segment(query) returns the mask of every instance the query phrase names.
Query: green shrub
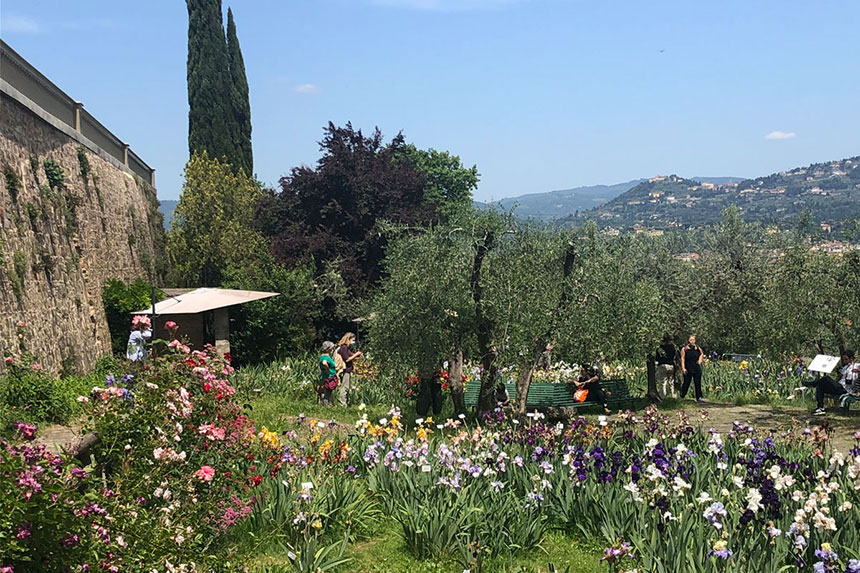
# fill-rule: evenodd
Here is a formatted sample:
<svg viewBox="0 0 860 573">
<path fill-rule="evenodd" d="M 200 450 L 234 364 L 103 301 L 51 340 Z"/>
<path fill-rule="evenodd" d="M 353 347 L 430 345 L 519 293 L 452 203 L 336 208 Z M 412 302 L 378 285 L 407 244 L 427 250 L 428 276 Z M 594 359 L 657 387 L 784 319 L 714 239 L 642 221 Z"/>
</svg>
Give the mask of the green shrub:
<svg viewBox="0 0 860 573">
<path fill-rule="evenodd" d="M 20 177 L 14 168 L 5 163 L 3 167 L 3 172 L 7 189 L 13 203 L 17 202 L 17 198 L 22 186 Z"/>
<path fill-rule="evenodd" d="M 77 157 L 78 159 L 81 177 L 86 181 L 88 177 L 92 170 L 87 155 L 85 148 L 80 145 L 77 149 Z"/>
<path fill-rule="evenodd" d="M 242 570 L 233 560 L 236 546 L 230 531 L 245 519 L 254 502 L 254 488 L 263 480 L 252 461 L 259 452 L 253 424 L 242 413 L 241 407 L 230 399 L 233 389 L 226 380 L 216 378 L 230 369 L 217 355 L 197 356 L 213 386 L 201 384 L 200 371 L 189 365 L 189 355 L 179 348 L 153 361 L 131 388 L 119 370 L 111 380 L 103 379 L 81 399 L 89 421 L 83 430 L 96 432 L 102 439 L 92 450 L 91 464 L 81 469 L 73 458 L 62 459 L 41 446 L 0 440 L 0 565 L 19 571 L 42 571 L 47 572 L 105 570 L 141 571 L 164 570 L 164 563 L 176 563 L 175 570 L 224 572 Z M 19 439 L 35 439 L 38 427 L 19 422 L 15 428 Z M 107 358 L 98 367 L 111 366 Z"/>
<path fill-rule="evenodd" d="M 50 187 L 55 190 L 62 188 L 64 184 L 64 171 L 53 159 L 47 158 L 43 162 L 44 170 Z"/>
<path fill-rule="evenodd" d="M 24 205 L 24 209 L 27 215 L 31 222 L 31 225 L 35 228 L 36 223 L 38 219 L 39 213 L 39 209 L 34 203 L 28 202 Z"/>
<path fill-rule="evenodd" d="M 10 372 L 0 380 L 0 393 L 2 393 L 2 400 L 13 415 L 15 420 L 31 422 L 49 422 L 58 423 L 67 422 L 74 410 L 74 397 L 70 393 L 71 388 L 47 372 L 36 368 L 38 362 L 9 368 Z"/>
<path fill-rule="evenodd" d="M 38 181 L 39 163 L 38 158 L 34 155 L 31 154 L 29 157 L 29 163 L 30 169 L 38 185 Z"/>
<path fill-rule="evenodd" d="M 27 273 L 27 262 L 26 255 L 21 251 L 16 251 L 13 257 L 13 265 L 11 269 L 9 269 L 9 277 L 16 299 L 20 302 L 23 295 L 24 280 Z"/>
<path fill-rule="evenodd" d="M 290 269 L 279 264 L 267 264 L 233 271 L 230 278 L 223 287 L 278 292 L 279 296 L 244 304 L 232 311 L 231 348 L 241 364 L 266 362 L 311 349 L 315 337 L 314 320 L 319 310 L 319 296 L 315 288 L 312 268 L 308 266 Z"/>
</svg>

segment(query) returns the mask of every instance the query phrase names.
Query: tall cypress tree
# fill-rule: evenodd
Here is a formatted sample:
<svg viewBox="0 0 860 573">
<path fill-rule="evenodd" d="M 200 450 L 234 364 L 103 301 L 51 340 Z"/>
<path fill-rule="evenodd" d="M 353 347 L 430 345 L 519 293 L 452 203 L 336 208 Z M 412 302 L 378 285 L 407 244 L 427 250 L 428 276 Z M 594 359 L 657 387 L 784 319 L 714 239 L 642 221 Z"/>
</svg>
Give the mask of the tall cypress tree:
<svg viewBox="0 0 860 573">
<path fill-rule="evenodd" d="M 189 18 L 187 76 L 189 107 L 189 150 L 191 154 L 206 152 L 213 158 L 224 158 L 232 164 L 237 165 L 236 138 L 237 128 L 234 121 L 230 100 L 230 79 L 228 67 L 227 48 L 223 25 L 223 19 L 220 0 L 186 0 Z"/>
<path fill-rule="evenodd" d="M 231 87 L 230 92 L 232 115 L 236 125 L 236 136 L 235 145 L 237 154 L 236 160 L 233 164 L 235 168 L 241 167 L 248 176 L 253 176 L 253 155 L 251 139 L 252 127 L 248 85 L 243 58 L 235 26 L 232 10 L 228 7 L 227 40 L 227 51 Z"/>
</svg>

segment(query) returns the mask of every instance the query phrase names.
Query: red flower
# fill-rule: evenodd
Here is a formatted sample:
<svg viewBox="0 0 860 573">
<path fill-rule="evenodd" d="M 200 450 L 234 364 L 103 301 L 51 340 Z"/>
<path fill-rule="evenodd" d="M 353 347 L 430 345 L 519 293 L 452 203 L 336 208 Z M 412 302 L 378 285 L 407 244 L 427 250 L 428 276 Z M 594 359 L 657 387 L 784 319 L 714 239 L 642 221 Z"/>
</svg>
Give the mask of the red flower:
<svg viewBox="0 0 860 573">
<path fill-rule="evenodd" d="M 211 391 L 211 384 L 207 382 L 207 383 L 204 384 L 203 387 L 204 392 L 208 392 L 207 393 Z"/>
<path fill-rule="evenodd" d="M 252 480 L 255 486 L 259 485 L 262 481 L 262 477 L 258 475 L 257 475 L 253 477 Z"/>
</svg>

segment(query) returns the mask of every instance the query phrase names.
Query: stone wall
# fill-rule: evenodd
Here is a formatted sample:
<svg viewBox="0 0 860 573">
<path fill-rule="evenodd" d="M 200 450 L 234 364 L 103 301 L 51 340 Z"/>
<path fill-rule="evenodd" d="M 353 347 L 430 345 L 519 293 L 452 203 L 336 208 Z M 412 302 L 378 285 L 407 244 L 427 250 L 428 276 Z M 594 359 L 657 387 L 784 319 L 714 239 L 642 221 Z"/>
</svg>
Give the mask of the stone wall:
<svg viewBox="0 0 860 573">
<path fill-rule="evenodd" d="M 99 357 L 110 352 L 111 343 L 101 298 L 102 284 L 110 277 L 127 281 L 153 277 L 163 259 L 163 231 L 155 190 L 138 175 L 103 153 L 96 145 L 58 128 L 39 113 L 38 109 L 3 93 L 0 99 L 0 307 L 0 354 L 16 351 L 15 324 L 23 320 L 30 334 L 30 345 L 44 366 L 58 372 L 63 366 L 84 370 L 91 368 Z"/>
</svg>

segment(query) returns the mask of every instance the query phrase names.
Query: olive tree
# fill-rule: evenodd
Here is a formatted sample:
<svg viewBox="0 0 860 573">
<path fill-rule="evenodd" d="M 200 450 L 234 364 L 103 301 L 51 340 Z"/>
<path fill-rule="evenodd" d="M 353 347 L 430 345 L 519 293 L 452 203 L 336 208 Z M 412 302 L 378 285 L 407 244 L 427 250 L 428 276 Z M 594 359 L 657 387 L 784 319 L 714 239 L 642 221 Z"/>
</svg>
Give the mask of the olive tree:
<svg viewBox="0 0 860 573">
<path fill-rule="evenodd" d="M 860 320 L 860 253 L 854 252 L 838 257 L 812 251 L 806 241 L 798 241 L 786 251 L 779 261 L 774 262 L 765 282 L 763 311 L 758 324 L 763 349 L 776 356 L 789 352 L 812 351 L 822 353 L 840 352 L 858 342 L 858 324 Z"/>
<path fill-rule="evenodd" d="M 493 336 L 499 357 L 503 363 L 516 365 L 518 374 L 516 409 L 521 413 L 525 412 L 526 400 L 531 380 L 547 343 L 555 340 L 571 304 L 574 287 L 570 280 L 578 263 L 575 236 L 571 233 L 526 223 L 517 225 L 508 236 L 499 241 L 487 264 L 486 275 L 487 291 L 486 310 L 495 326 Z M 484 390 L 491 393 L 492 387 Z"/>
<path fill-rule="evenodd" d="M 474 335 L 475 312 L 469 288 L 472 256 L 472 246 L 464 227 L 441 225 L 415 230 L 396 228 L 388 230 L 392 236 L 383 264 L 385 278 L 368 308 L 371 348 L 388 368 L 416 368 L 423 383 L 439 365 L 453 354 L 462 356 L 462 350 Z M 461 380 L 453 380 L 452 393 L 457 411 L 464 411 Z"/>
</svg>

